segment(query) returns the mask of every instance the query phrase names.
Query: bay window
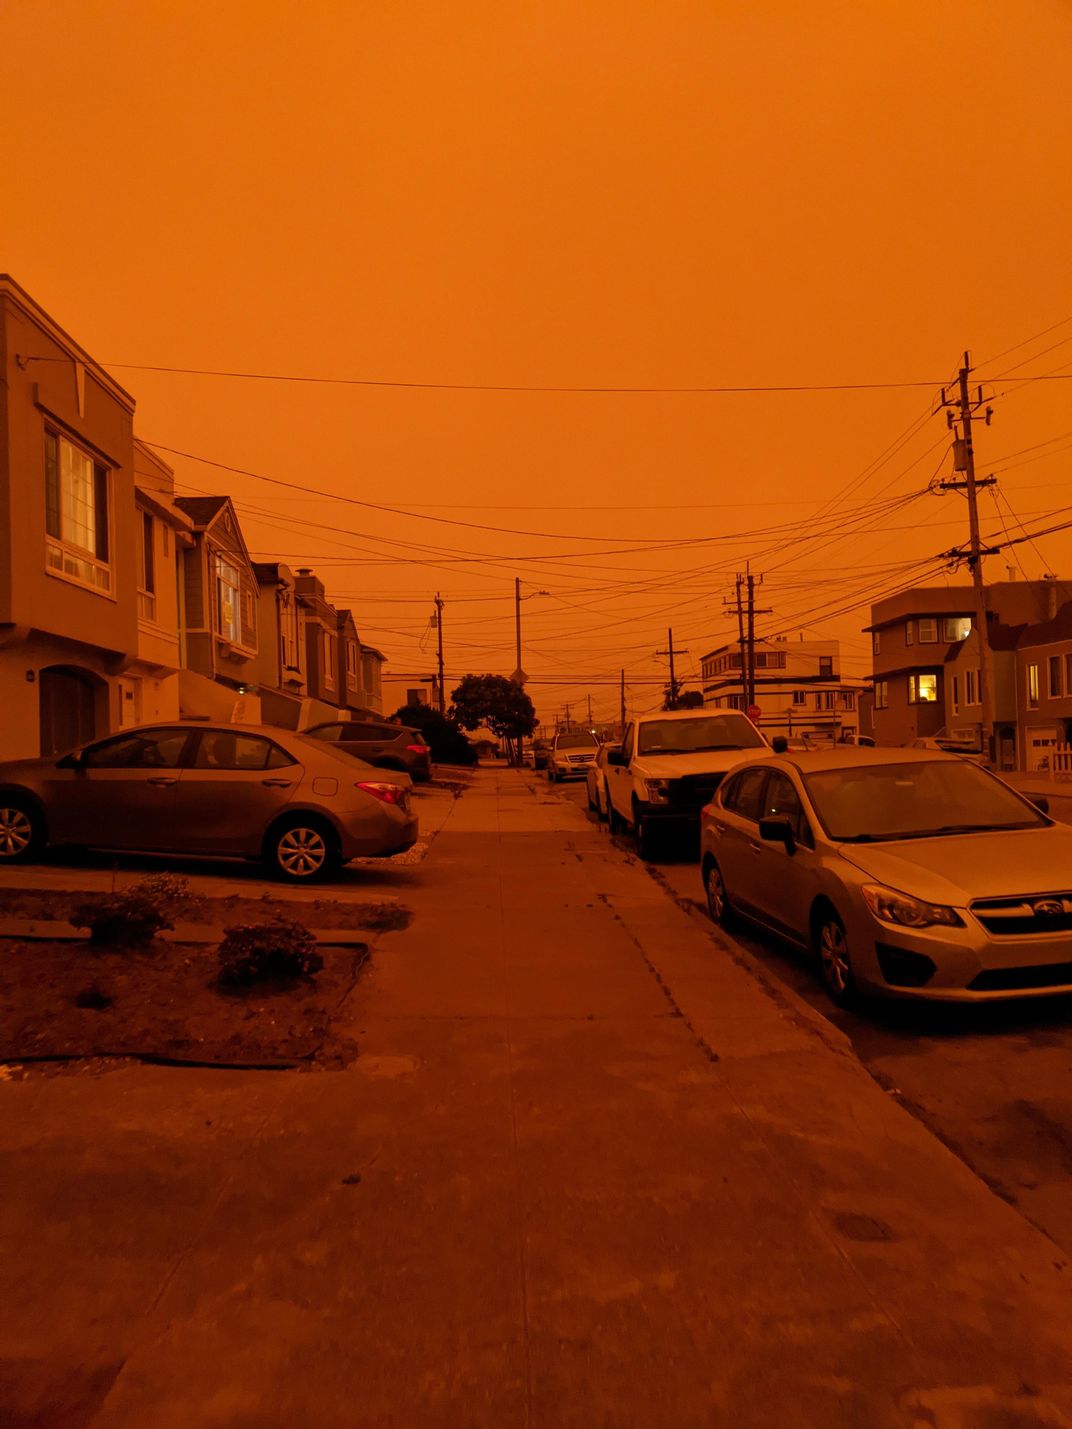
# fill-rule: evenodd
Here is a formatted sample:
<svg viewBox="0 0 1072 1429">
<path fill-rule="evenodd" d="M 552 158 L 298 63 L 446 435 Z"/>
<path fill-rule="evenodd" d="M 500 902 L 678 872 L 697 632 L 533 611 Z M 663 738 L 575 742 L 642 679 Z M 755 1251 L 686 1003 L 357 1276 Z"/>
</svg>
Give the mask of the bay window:
<svg viewBox="0 0 1072 1429">
<path fill-rule="evenodd" d="M 156 613 L 154 536 L 155 532 L 155 524 L 152 516 L 147 512 L 139 510 L 137 531 L 138 537 L 138 614 L 140 619 L 154 622 Z"/>
<path fill-rule="evenodd" d="M 49 570 L 103 592 L 111 591 L 109 521 L 109 471 L 89 454 L 52 429 L 45 429 L 46 566 Z"/>
</svg>

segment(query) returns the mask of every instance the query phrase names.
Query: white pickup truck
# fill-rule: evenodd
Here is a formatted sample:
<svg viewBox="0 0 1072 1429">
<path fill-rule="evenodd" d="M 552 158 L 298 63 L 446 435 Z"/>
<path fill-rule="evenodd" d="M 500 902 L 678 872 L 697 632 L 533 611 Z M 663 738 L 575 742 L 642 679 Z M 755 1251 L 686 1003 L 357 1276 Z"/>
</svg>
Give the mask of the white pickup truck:
<svg viewBox="0 0 1072 1429">
<path fill-rule="evenodd" d="M 604 799 L 612 834 L 632 827 L 642 857 L 650 857 L 659 833 L 675 827 L 699 827 L 701 809 L 707 805 L 725 774 L 737 763 L 772 747 L 752 722 L 741 712 L 716 710 L 685 710 L 647 714 L 626 725 L 621 747 L 607 749 Z"/>
</svg>

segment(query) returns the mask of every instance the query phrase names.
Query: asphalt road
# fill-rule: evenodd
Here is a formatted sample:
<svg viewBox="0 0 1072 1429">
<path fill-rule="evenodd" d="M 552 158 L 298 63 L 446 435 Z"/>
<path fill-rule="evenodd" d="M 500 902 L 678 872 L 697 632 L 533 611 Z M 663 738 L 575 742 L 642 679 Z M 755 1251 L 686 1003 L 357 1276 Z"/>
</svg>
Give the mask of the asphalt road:
<svg viewBox="0 0 1072 1429">
<path fill-rule="evenodd" d="M 859 1015 L 838 1009 L 828 1000 L 806 958 L 765 934 L 747 932 L 737 938 L 774 979 L 787 986 L 848 1036 L 861 1060 L 880 1084 L 892 1092 L 999 1194 L 1072 1256 L 1072 998 L 1055 998 L 958 1008 L 882 1004 Z M 699 916 L 706 917 L 695 847 L 669 845 L 649 870 L 678 900 L 688 900 Z M 583 809 L 586 805 L 585 785 L 573 783 L 559 787 L 563 796 Z M 624 837 L 621 846 L 635 852 L 631 838 Z"/>
</svg>

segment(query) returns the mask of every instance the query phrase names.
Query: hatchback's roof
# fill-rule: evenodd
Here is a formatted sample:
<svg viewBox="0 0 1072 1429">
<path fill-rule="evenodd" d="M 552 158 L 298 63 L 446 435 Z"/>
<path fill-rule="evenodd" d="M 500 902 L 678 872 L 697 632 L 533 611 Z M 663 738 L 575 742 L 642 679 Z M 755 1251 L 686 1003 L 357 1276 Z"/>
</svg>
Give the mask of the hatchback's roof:
<svg viewBox="0 0 1072 1429">
<path fill-rule="evenodd" d="M 764 764 L 783 764 L 792 766 L 804 774 L 840 769 L 875 767 L 910 764 L 942 762 L 963 765 L 965 761 L 958 756 L 936 749 L 890 748 L 877 748 L 862 746 L 846 746 L 825 751 L 789 751 L 783 754 L 761 757 Z"/>
</svg>

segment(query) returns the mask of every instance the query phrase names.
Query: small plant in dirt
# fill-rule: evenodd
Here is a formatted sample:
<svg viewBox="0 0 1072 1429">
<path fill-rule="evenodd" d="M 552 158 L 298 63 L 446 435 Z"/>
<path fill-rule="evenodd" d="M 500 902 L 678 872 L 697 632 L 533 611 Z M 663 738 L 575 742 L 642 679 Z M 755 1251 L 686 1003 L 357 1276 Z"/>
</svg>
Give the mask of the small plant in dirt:
<svg viewBox="0 0 1072 1429">
<path fill-rule="evenodd" d="M 72 910 L 70 921 L 76 927 L 89 928 L 91 944 L 124 947 L 140 946 L 151 942 L 159 932 L 174 927 L 174 917 L 188 898 L 187 880 L 162 874 L 144 879 L 126 889 L 103 898 L 81 904 Z"/>
<path fill-rule="evenodd" d="M 222 987 L 233 990 L 246 988 L 265 983 L 311 982 L 323 967 L 323 959 L 318 951 L 314 937 L 303 924 L 280 917 L 269 922 L 228 927 L 218 951 L 219 981 Z"/>
</svg>

